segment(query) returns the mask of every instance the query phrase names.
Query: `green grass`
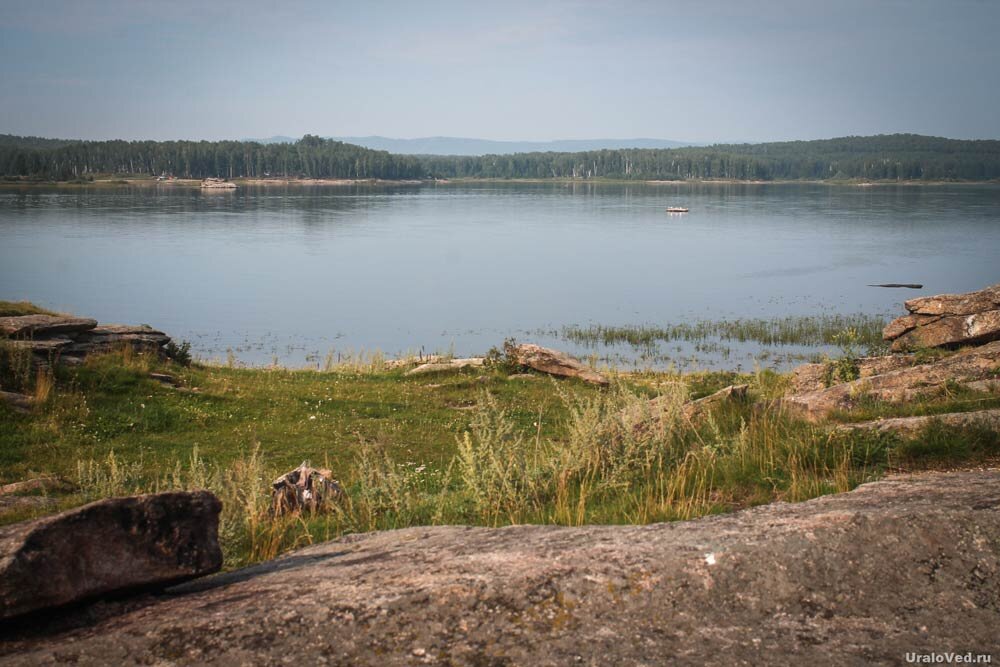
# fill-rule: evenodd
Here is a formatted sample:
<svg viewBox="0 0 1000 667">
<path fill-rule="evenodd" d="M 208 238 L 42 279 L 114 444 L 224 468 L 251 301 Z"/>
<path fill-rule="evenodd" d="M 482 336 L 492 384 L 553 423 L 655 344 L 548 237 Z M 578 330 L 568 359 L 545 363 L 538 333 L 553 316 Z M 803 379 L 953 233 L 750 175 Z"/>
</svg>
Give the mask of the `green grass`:
<svg viewBox="0 0 1000 667">
<path fill-rule="evenodd" d="M 18 302 L 0 300 L 0 317 L 19 316 L 37 314 L 56 315 L 57 313 L 39 307 L 27 301 L 16 301 Z"/>
<path fill-rule="evenodd" d="M 171 489 L 210 488 L 224 501 L 220 532 L 228 568 L 268 559 L 292 548 L 352 532 L 436 524 L 503 525 L 517 523 L 640 523 L 691 518 L 778 500 L 796 501 L 849 489 L 890 469 L 981 461 L 1000 454 L 998 434 L 978 429 L 948 429 L 934 422 L 916 441 L 867 432 L 840 433 L 798 420 L 778 407 L 789 378 L 773 371 L 676 373 L 652 371 L 613 375 L 612 387 L 602 389 L 571 380 L 507 379 L 516 369 L 502 362 L 456 372 L 407 377 L 404 369 L 388 370 L 381 354 L 327 358 L 320 371 L 177 364 L 128 351 L 91 357 L 80 367 L 58 367 L 55 376 L 31 373 L 15 350 L 0 349 L 0 385 L 35 394 L 37 405 L 29 415 L 16 414 L 0 404 L 0 483 L 51 474 L 75 482 L 77 490 L 55 495 L 56 505 L 4 513 L 3 524 L 105 497 Z M 806 340 L 840 345 L 849 360 L 882 323 L 852 315 L 847 318 L 797 318 L 650 330 L 594 328 L 588 335 L 637 345 L 671 336 L 708 335 L 801 344 Z M 268 511 L 270 481 L 304 461 L 333 470 L 346 492 L 346 499 L 325 513 L 272 518 Z M 852 421 L 904 414 L 929 414 L 1000 406 L 1000 396 L 950 386 L 940 393 L 900 407 L 862 400 L 852 412 L 835 414 L 834 421 Z M 751 385 L 749 401 L 721 406 L 695 423 L 683 415 L 682 404 L 740 382 Z M 151 380 L 150 371 L 170 373 L 180 382 L 181 390 Z M 0 302 L 9 311 L 32 312 L 31 304 Z M 649 399 L 657 397 L 659 408 L 654 416 Z"/>
<path fill-rule="evenodd" d="M 352 532 L 430 524 L 635 523 L 691 518 L 778 500 L 794 501 L 850 489 L 890 468 L 943 461 L 974 461 L 1000 454 L 997 434 L 939 428 L 917 443 L 863 433 L 832 436 L 826 428 L 797 420 L 776 407 L 787 378 L 774 372 L 677 374 L 648 372 L 617 376 L 609 389 L 547 378 L 510 380 L 500 368 L 415 377 L 356 362 L 321 372 L 178 365 L 124 352 L 89 359 L 81 368 L 60 368 L 43 402 L 29 415 L 18 415 L 0 405 L 0 482 L 54 474 L 76 482 L 80 490 L 57 497 L 59 509 L 107 496 L 180 488 L 210 488 L 223 499 L 222 537 L 228 568 L 271 558 L 291 548 Z M 346 501 L 329 513 L 273 519 L 267 513 L 270 481 L 305 460 L 332 469 L 348 493 Z M 681 403 L 741 381 L 751 384 L 751 400 L 718 409 L 706 420 L 691 424 L 680 411 Z M 964 395 L 930 397 L 919 409 L 945 411 L 972 399 Z M 183 392 L 148 379 L 150 371 L 168 372 L 180 380 Z M 649 428 L 649 397 L 660 396 L 663 417 Z M 27 518 L 37 512 L 23 510 L 0 518 L 2 523 Z"/>
</svg>

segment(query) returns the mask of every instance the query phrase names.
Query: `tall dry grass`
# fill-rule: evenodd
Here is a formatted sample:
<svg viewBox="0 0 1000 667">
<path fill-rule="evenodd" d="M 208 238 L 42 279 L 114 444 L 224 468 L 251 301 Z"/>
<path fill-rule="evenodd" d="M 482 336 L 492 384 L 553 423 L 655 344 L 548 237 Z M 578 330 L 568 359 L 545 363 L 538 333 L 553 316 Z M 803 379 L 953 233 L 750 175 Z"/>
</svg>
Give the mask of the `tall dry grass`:
<svg viewBox="0 0 1000 667">
<path fill-rule="evenodd" d="M 857 451 L 849 439 L 835 438 L 791 418 L 769 404 L 755 409 L 749 405 L 726 406 L 696 424 L 684 415 L 687 387 L 675 382 L 653 402 L 620 384 L 598 395 L 584 396 L 560 386 L 559 395 L 565 409 L 556 436 L 543 436 L 544 412 L 528 426 L 511 414 L 489 393 L 483 392 L 468 430 L 458 437 L 454 458 L 442 469 L 395 460 L 381 442 L 358 442 L 353 462 L 337 474 L 347 496 L 328 511 L 273 517 L 269 511 L 271 481 L 283 472 L 269 467 L 256 444 L 225 465 L 206 462 L 194 448 L 188 458 L 166 473 L 157 473 L 140 461 L 122 462 L 113 453 L 104 460 L 80 462 L 77 479 L 86 498 L 173 489 L 210 489 L 224 502 L 220 533 L 229 568 L 271 558 L 289 549 L 351 532 L 434 524 L 473 524 L 491 526 L 520 523 L 637 523 L 690 518 L 776 499 L 801 500 L 832 491 L 845 491 L 870 475 L 879 457 Z M 763 385 L 753 388 L 757 397 L 770 391 Z"/>
</svg>

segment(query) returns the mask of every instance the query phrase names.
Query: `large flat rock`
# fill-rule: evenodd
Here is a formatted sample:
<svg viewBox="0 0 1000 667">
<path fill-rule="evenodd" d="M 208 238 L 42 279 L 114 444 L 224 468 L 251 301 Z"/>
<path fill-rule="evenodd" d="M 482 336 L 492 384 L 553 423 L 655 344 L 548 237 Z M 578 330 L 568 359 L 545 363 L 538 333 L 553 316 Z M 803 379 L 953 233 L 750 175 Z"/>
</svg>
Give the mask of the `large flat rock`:
<svg viewBox="0 0 1000 667">
<path fill-rule="evenodd" d="M 789 393 L 801 393 L 820 390 L 827 388 L 827 380 L 831 379 L 833 385 L 842 382 L 831 371 L 836 370 L 830 366 L 833 362 L 803 364 L 793 369 L 788 389 Z M 866 378 L 907 367 L 913 366 L 916 362 L 914 355 L 900 354 L 893 355 L 861 358 L 857 360 L 858 378 Z"/>
<path fill-rule="evenodd" d="M 221 567 L 222 556 L 218 541 L 218 518 L 222 505 L 214 495 L 204 491 L 192 493 L 167 493 L 104 500 L 52 516 L 0 528 L 0 620 L 109 593 L 145 587 L 163 586 L 216 571 Z"/>
<path fill-rule="evenodd" d="M 519 344 L 511 352 L 514 362 L 537 371 L 560 377 L 573 377 L 592 384 L 601 385 L 609 384 L 607 378 L 600 373 L 587 366 L 571 355 L 555 350 L 532 344 Z"/>
<path fill-rule="evenodd" d="M 893 320 L 883 329 L 883 339 L 893 341 L 892 350 L 899 351 L 924 347 L 955 347 L 963 345 L 975 345 L 1000 339 L 1000 285 L 994 285 L 983 290 L 962 294 L 945 294 L 908 300 L 904 304 L 910 314 Z"/>
<path fill-rule="evenodd" d="M 892 351 L 903 351 L 925 347 L 939 347 L 950 348 L 966 345 L 976 345 L 1000 339 L 1000 310 L 992 310 L 968 315 L 940 317 L 935 316 L 929 321 L 920 323 L 894 339 L 891 347 Z"/>
<path fill-rule="evenodd" d="M 97 321 L 93 319 L 37 314 L 33 315 L 6 317 L 0 317 L 0 334 L 16 338 L 31 337 L 39 338 L 51 336 L 57 334 L 85 331 L 97 327 Z"/>
<path fill-rule="evenodd" d="M 933 423 L 938 423 L 952 427 L 966 427 L 979 426 L 994 430 L 1000 431 L 1000 409 L 987 409 L 976 411 L 920 416 L 891 418 L 887 418 L 870 421 L 839 425 L 835 429 L 842 432 L 849 432 L 861 430 L 883 433 L 890 432 L 896 433 L 904 437 L 913 437 Z"/>
<path fill-rule="evenodd" d="M 965 384 L 976 382 L 979 389 L 990 390 L 1000 387 L 1000 379 L 995 376 L 1000 363 L 1000 340 L 985 345 L 960 351 L 943 359 L 932 363 L 909 366 L 829 387 L 786 396 L 781 401 L 784 406 L 797 412 L 807 419 L 820 420 L 836 410 L 848 410 L 864 397 L 892 403 L 899 403 L 939 391 L 950 382 Z"/>
<path fill-rule="evenodd" d="M 421 364 L 405 373 L 408 376 L 451 371 L 466 368 L 483 367 L 485 363 L 485 358 L 481 357 L 475 357 L 471 358 L 463 358 L 434 361 Z"/>
<path fill-rule="evenodd" d="M 1000 283 L 978 291 L 961 294 L 945 294 L 911 299 L 904 302 L 905 308 L 911 313 L 922 315 L 969 315 L 990 310 L 1000 309 Z"/>
<path fill-rule="evenodd" d="M 178 587 L 173 595 L 138 604 L 77 611 L 89 625 L 48 635 L 36 629 L 8 632 L 0 646 L 2 664 L 153 665 L 211 664 L 448 665 L 737 665 L 904 665 L 907 652 L 973 651 L 1000 657 L 996 631 L 1000 624 L 1000 471 L 927 475 L 869 484 L 849 493 L 793 505 L 779 504 L 688 522 L 639 526 L 467 528 L 435 527 L 356 535 L 307 548 L 272 562 Z"/>
</svg>

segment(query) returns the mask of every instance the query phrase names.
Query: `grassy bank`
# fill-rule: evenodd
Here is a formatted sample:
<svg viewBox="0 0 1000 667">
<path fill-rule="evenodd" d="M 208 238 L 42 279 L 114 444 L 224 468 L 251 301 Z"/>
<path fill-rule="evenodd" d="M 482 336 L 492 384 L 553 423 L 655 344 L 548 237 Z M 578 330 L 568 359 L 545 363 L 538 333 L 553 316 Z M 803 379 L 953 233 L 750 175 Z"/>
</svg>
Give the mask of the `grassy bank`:
<svg viewBox="0 0 1000 667">
<path fill-rule="evenodd" d="M 541 376 L 510 377 L 502 367 L 412 378 L 376 363 L 336 366 L 325 372 L 181 365 L 124 351 L 90 359 L 83 365 L 28 379 L 39 404 L 28 414 L 17 414 L 0 404 L 0 482 L 55 474 L 78 485 L 75 491 L 56 496 L 56 507 L 6 513 L 4 523 L 103 497 L 178 488 L 210 488 L 224 500 L 222 532 L 227 568 L 270 558 L 290 548 L 352 532 L 430 524 L 591 523 L 637 523 L 690 518 L 778 500 L 794 501 L 850 489 L 893 468 L 973 462 L 1000 452 L 996 433 L 934 429 L 916 445 L 888 436 L 838 435 L 785 414 L 774 402 L 787 380 L 775 373 L 632 374 L 617 376 L 610 390 Z M 305 460 L 332 469 L 348 494 L 330 513 L 274 519 L 268 515 L 270 481 Z M 750 383 L 750 401 L 721 407 L 704 420 L 693 422 L 684 417 L 680 405 L 734 382 Z M 920 403 L 925 411 L 944 410 L 957 401 L 986 400 L 1000 405 L 997 398 L 941 395 Z M 660 419 L 650 426 L 650 397 L 661 396 Z M 180 389 L 150 379 L 152 371 L 172 374 Z M 891 406 L 867 406 L 867 413 L 892 414 Z"/>
</svg>

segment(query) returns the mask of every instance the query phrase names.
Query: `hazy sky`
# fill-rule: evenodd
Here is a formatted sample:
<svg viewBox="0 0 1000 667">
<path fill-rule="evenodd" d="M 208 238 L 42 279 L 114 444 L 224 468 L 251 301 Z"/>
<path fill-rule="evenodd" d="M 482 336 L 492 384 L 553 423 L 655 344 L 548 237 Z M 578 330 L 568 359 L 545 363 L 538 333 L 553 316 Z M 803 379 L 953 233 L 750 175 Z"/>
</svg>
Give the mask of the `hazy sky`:
<svg viewBox="0 0 1000 667">
<path fill-rule="evenodd" d="M 958 138 L 1000 138 L 1000 2 L 989 0 L 840 0 L 641 2 L 433 2 L 323 1 L 171 0 L 0 0 L 0 133 L 76 138 L 237 138 L 303 134 L 411 137 L 441 135 L 513 140 L 649 137 L 694 141 L 758 141 L 911 131 Z"/>
</svg>

